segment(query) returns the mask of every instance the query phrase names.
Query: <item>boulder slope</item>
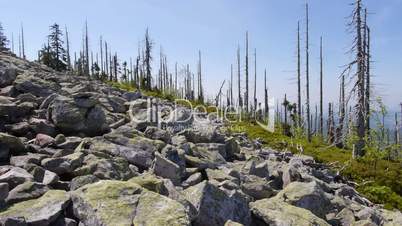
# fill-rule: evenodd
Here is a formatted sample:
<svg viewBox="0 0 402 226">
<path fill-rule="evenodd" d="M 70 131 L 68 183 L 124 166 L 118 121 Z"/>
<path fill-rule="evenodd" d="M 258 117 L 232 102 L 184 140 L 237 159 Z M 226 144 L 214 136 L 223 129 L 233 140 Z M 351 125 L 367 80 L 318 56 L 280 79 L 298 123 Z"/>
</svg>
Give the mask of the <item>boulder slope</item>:
<svg viewBox="0 0 402 226">
<path fill-rule="evenodd" d="M 151 101 L 139 92 L 128 92 L 114 88 L 93 78 L 78 76 L 68 72 L 57 72 L 35 62 L 30 62 L 0 52 L 0 225 L 78 225 L 83 226 L 158 225 L 209 225 L 213 226 L 234 225 L 402 225 L 402 215 L 400 211 L 388 211 L 364 198 L 351 185 L 340 183 L 324 165 L 315 163 L 311 157 L 263 148 L 244 134 L 230 134 L 219 120 L 192 115 L 191 110 L 181 106 L 175 109 L 174 103 L 160 99 Z M 159 122 L 138 120 L 150 118 L 150 104 L 158 110 Z M 170 113 L 165 109 L 173 109 Z"/>
</svg>

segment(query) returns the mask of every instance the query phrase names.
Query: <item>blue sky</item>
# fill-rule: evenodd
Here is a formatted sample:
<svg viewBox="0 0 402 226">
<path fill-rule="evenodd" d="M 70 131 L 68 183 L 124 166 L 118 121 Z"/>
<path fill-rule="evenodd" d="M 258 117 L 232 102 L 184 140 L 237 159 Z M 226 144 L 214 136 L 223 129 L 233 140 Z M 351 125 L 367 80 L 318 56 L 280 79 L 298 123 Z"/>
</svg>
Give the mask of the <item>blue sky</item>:
<svg viewBox="0 0 402 226">
<path fill-rule="evenodd" d="M 149 27 L 151 36 L 155 44 L 154 55 L 157 63 L 160 45 L 162 45 L 172 71 L 176 60 L 181 66 L 188 63 L 195 69 L 198 49 L 202 51 L 205 88 L 210 96 L 215 95 L 222 81 L 230 77 L 230 64 L 236 62 L 236 48 L 240 44 L 242 60 L 244 64 L 244 47 L 245 31 L 249 31 L 251 56 L 253 49 L 257 48 L 257 59 L 258 93 L 262 96 L 263 69 L 267 67 L 270 93 L 277 98 L 282 98 L 285 92 L 291 100 L 296 100 L 296 35 L 297 21 L 301 19 L 302 29 L 304 33 L 304 0 L 144 0 L 85 0 L 71 0 L 67 1 L 55 0 L 2 0 L 0 20 L 10 38 L 12 31 L 16 40 L 20 24 L 24 23 L 27 55 L 31 59 L 35 58 L 37 51 L 46 40 L 49 25 L 55 22 L 68 27 L 73 50 L 80 48 L 84 21 L 88 21 L 92 49 L 97 49 L 100 34 L 110 43 L 113 51 L 117 51 L 123 60 L 136 55 L 138 42 L 142 40 L 146 27 Z M 347 18 L 351 12 L 350 0 L 310 0 L 310 33 L 311 51 L 310 62 L 312 87 L 311 92 L 312 102 L 318 101 L 319 63 L 319 39 L 322 35 L 324 40 L 325 101 L 338 101 L 338 78 L 343 66 L 351 60 L 350 55 L 345 54 L 353 39 L 346 31 Z M 399 109 L 398 104 L 402 100 L 402 30 L 399 25 L 402 20 L 402 0 L 364 0 L 370 13 L 369 22 L 372 32 L 372 42 L 374 95 L 382 96 L 391 109 Z M 252 63 L 250 74 L 255 75 Z"/>
</svg>

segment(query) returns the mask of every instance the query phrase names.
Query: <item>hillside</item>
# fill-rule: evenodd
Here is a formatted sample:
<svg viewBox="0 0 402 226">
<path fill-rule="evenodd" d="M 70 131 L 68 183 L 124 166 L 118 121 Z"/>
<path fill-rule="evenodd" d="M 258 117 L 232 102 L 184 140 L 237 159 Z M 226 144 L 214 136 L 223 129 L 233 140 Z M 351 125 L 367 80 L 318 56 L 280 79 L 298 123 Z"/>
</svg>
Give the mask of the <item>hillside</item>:
<svg viewBox="0 0 402 226">
<path fill-rule="evenodd" d="M 45 66 L 0 53 L 0 193 L 0 221 L 2 225 L 128 225 L 225 225 L 229 226 L 240 225 L 402 225 L 402 212 L 386 210 L 365 198 L 343 179 L 309 156 L 265 148 L 246 134 L 227 131 L 222 122 L 207 119 L 182 106 L 178 107 L 168 100 L 148 97 L 138 92 L 127 92 L 98 81 L 66 72 L 60 73 Z"/>
</svg>

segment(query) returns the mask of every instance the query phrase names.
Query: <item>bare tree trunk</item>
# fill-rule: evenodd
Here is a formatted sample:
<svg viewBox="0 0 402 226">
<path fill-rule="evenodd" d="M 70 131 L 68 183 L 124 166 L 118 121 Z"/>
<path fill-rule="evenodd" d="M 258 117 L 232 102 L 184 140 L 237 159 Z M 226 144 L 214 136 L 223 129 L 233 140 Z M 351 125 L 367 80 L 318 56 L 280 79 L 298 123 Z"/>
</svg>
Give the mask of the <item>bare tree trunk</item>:
<svg viewBox="0 0 402 226">
<path fill-rule="evenodd" d="M 246 90 L 244 100 L 245 98 L 245 108 L 247 114 L 249 111 L 249 102 L 248 104 L 249 98 L 249 76 L 248 72 L 249 68 L 248 61 L 248 32 L 246 32 L 246 55 L 245 62 L 246 83 Z"/>
<path fill-rule="evenodd" d="M 26 59 L 25 50 L 25 46 L 24 35 L 24 31 L 22 23 L 21 25 L 21 39 L 22 55 L 23 59 Z"/>
<path fill-rule="evenodd" d="M 311 133 L 310 114 L 310 108 L 309 89 L 309 19 L 308 8 L 308 4 L 306 4 L 306 98 L 307 122 L 308 126 L 307 131 L 308 141 L 311 142 Z"/>
<path fill-rule="evenodd" d="M 70 50 L 69 38 L 67 26 L 65 28 L 66 37 L 67 57 L 67 70 L 71 70 L 71 65 Z"/>
<path fill-rule="evenodd" d="M 15 34 L 11 33 L 11 46 L 12 48 L 11 49 L 14 54 L 15 54 L 14 43 L 14 35 Z M 38 60 L 39 62 L 39 58 L 38 56 Z"/>
<path fill-rule="evenodd" d="M 269 117 L 269 113 L 268 98 L 268 92 L 267 85 L 266 72 L 266 68 L 264 71 L 264 103 L 265 117 L 267 121 Z"/>
<path fill-rule="evenodd" d="M 108 46 L 106 40 L 105 43 L 105 68 L 106 74 L 109 74 L 108 58 Z"/>
<path fill-rule="evenodd" d="M 297 113 L 298 117 L 297 122 L 299 127 L 301 127 L 302 116 L 301 111 L 301 64 L 300 45 L 300 23 L 298 20 L 297 38 L 297 77 L 298 95 L 298 100 Z"/>
<path fill-rule="evenodd" d="M 177 87 L 178 89 L 177 84 L 178 80 L 177 79 L 177 61 L 175 64 L 175 91 L 178 92 Z"/>
<path fill-rule="evenodd" d="M 256 50 L 255 48 L 254 55 L 254 76 L 255 74 L 254 79 L 254 107 L 253 105 L 254 110 L 253 114 L 255 115 L 257 108 L 257 100 L 256 93 L 257 85 L 256 87 L 257 75 L 257 65 L 256 61 L 257 59 L 256 54 Z"/>
<path fill-rule="evenodd" d="M 370 31 L 369 27 L 366 27 L 367 31 L 367 46 L 366 73 L 366 77 L 365 100 L 366 104 L 365 108 L 366 112 L 366 128 L 368 134 L 370 130 L 370 113 L 371 115 L 370 108 L 370 62 L 371 58 L 370 53 Z"/>
<path fill-rule="evenodd" d="M 105 73 L 104 72 L 103 57 L 103 45 L 102 36 L 100 36 L 100 49 L 101 63 L 100 61 L 101 67 L 101 74 Z"/>
<path fill-rule="evenodd" d="M 199 96 L 198 98 L 203 104 L 204 100 L 204 96 L 202 82 L 202 70 L 201 55 L 201 51 L 199 51 L 199 88 L 198 86 L 199 90 Z"/>
<path fill-rule="evenodd" d="M 320 39 L 320 130 L 319 128 L 321 136 L 323 136 L 323 53 L 322 36 Z"/>
<path fill-rule="evenodd" d="M 240 83 L 241 85 L 241 81 L 240 77 L 241 79 L 240 64 L 240 47 L 238 47 L 237 52 L 237 57 L 238 73 L 238 100 L 239 108 L 241 109 L 243 105 L 242 102 L 241 87 Z"/>
<path fill-rule="evenodd" d="M 229 97 L 230 103 L 229 105 L 232 106 L 233 104 L 233 64 L 231 64 L 231 73 L 230 86 L 230 90 L 229 94 L 230 98 Z"/>
<path fill-rule="evenodd" d="M 88 31 L 87 20 L 85 23 L 85 59 L 86 57 L 85 71 L 86 75 L 90 76 L 89 75 L 89 68 L 90 70 L 89 61 L 89 44 L 88 35 Z"/>
<path fill-rule="evenodd" d="M 365 54 L 363 49 L 362 40 L 362 35 L 361 6 L 361 0 L 356 0 L 356 21 L 357 51 L 356 62 L 357 60 L 357 75 L 358 79 L 357 83 L 358 93 L 358 99 L 356 108 L 357 110 L 357 123 L 356 121 L 358 139 L 355 150 L 357 156 L 361 157 L 365 154 L 364 150 L 365 142 L 364 138 L 366 134 L 365 126 L 364 103 L 365 105 L 364 96 L 364 88 L 365 90 L 364 76 L 365 72 L 364 71 L 364 56 Z"/>
<path fill-rule="evenodd" d="M 345 83 L 344 79 L 345 79 L 344 75 L 341 76 L 340 91 L 340 105 L 339 124 L 337 134 L 337 146 L 341 148 L 344 146 L 343 141 L 343 134 L 345 118 L 346 112 L 345 114 L 346 109 L 345 102 Z"/>
</svg>

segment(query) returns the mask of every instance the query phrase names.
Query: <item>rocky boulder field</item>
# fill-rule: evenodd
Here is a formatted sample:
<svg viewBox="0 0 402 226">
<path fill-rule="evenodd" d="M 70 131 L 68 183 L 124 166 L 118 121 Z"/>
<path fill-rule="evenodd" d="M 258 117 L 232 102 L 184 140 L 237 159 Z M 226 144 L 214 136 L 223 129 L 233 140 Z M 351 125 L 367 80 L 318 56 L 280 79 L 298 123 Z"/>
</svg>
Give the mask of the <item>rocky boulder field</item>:
<svg viewBox="0 0 402 226">
<path fill-rule="evenodd" d="M 216 120 L 197 120 L 186 107 L 178 107 L 169 112 L 161 110 L 175 105 L 165 100 L 150 100 L 138 92 L 126 92 L 112 87 L 99 81 L 66 73 L 56 72 L 42 65 L 0 53 L 0 225 L 29 225 L 134 226 L 193 225 L 198 226 L 275 225 L 279 226 L 298 225 L 353 225 L 357 226 L 384 225 L 402 226 L 402 215 L 400 211 L 386 210 L 364 198 L 350 185 L 333 173 L 324 165 L 316 163 L 313 158 L 288 152 L 262 148 L 258 141 L 249 140 L 245 134 L 230 134 L 222 123 Z M 141 120 L 151 115 L 154 120 L 132 121 L 130 115 Z M 154 111 L 149 110 L 150 101 L 156 107 Z M 164 117 L 172 120 L 161 122 Z"/>
</svg>

